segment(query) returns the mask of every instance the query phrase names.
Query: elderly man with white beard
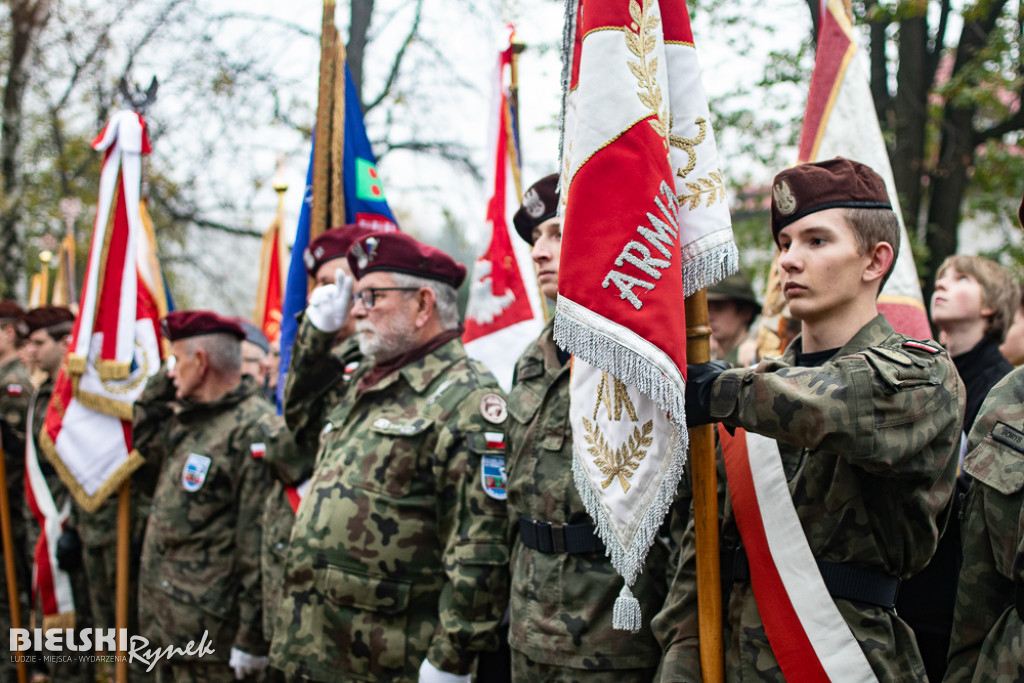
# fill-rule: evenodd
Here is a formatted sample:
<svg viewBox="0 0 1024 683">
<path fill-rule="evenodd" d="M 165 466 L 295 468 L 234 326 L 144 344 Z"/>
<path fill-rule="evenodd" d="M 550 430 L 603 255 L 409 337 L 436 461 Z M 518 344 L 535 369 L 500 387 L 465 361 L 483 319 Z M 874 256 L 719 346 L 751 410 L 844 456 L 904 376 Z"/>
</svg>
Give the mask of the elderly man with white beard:
<svg viewBox="0 0 1024 683">
<path fill-rule="evenodd" d="M 306 318 L 322 332 L 341 328 L 353 315 L 359 348 L 367 360 L 348 374 L 339 403 L 328 414 L 309 487 L 299 506 L 286 562 L 284 585 L 274 627 L 271 662 L 290 679 L 447 682 L 467 681 L 478 655 L 498 647 L 497 627 L 508 603 L 508 559 L 504 475 L 506 401 L 492 374 L 483 366 L 467 357 L 462 343 L 455 296 L 467 270 L 446 254 L 400 233 L 380 233 L 359 238 L 347 254 L 355 281 L 342 276 L 309 301 Z"/>
</svg>

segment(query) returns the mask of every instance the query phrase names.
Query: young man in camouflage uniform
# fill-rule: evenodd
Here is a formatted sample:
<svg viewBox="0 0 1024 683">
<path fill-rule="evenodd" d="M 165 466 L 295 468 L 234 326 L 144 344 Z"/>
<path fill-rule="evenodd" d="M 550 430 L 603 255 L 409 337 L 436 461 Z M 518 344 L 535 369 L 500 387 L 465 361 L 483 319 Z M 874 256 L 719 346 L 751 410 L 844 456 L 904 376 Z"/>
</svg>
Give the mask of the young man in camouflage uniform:
<svg viewBox="0 0 1024 683">
<path fill-rule="evenodd" d="M 356 369 L 338 405 L 328 415 L 312 479 L 300 504 L 288 554 L 282 600 L 276 616 L 271 663 L 292 677 L 323 681 L 467 681 L 478 653 L 497 647 L 495 630 L 507 604 L 507 528 L 503 485 L 484 476 L 503 467 L 505 403 L 495 379 L 483 366 L 467 358 L 460 339 L 455 290 L 465 278 L 465 268 L 440 251 L 399 233 L 383 233 L 360 238 L 347 256 L 356 280 L 353 313 L 361 351 L 370 361 Z M 322 331 L 340 329 L 346 321 L 351 280 L 317 289 L 305 314 Z"/>
<path fill-rule="evenodd" d="M 1024 518 L 1024 368 L 1017 368 L 995 386 L 984 403 L 969 437 L 969 453 L 963 463 L 964 471 L 974 478 L 964 505 L 962 525 L 963 553 L 945 681 L 1024 681 L 1024 536 L 1021 531 Z"/>
<path fill-rule="evenodd" d="M 156 375 L 140 401 L 140 412 L 162 422 L 159 426 L 135 423 L 144 444 L 165 444 L 166 453 L 159 447 L 142 451 L 147 458 L 164 458 L 142 549 L 139 589 L 140 630 L 152 650 L 172 646 L 180 648 L 204 638 L 213 652 L 165 657 L 156 665 L 157 681 L 226 681 L 249 679 L 266 666 L 266 642 L 263 637 L 259 566 L 260 514 L 271 481 L 262 459 L 266 442 L 257 421 L 273 411 L 253 379 L 240 373 L 242 329 L 233 321 L 208 311 L 175 311 L 163 321 L 163 335 L 170 340 L 173 360 L 165 377 Z"/>
<path fill-rule="evenodd" d="M 647 623 L 638 634 L 612 629 L 613 604 L 624 582 L 613 567 L 578 494 L 572 476 L 572 435 L 569 423 L 569 357 L 553 341 L 553 322 L 549 322 L 540 336 L 525 351 L 517 362 L 509 402 L 508 504 L 512 527 L 510 639 L 513 681 L 543 681 L 628 683 L 653 680 L 661 651 Z M 525 193 L 523 205 L 513 217 L 518 234 L 531 245 L 541 293 L 549 299 L 557 299 L 561 228 L 558 212 L 557 174 L 540 179 Z M 666 596 L 666 546 L 656 542 L 649 551 L 644 570 L 631 589 L 645 614 L 655 614 Z"/>
<path fill-rule="evenodd" d="M 843 661 L 882 681 L 927 680 L 910 628 L 892 610 L 898 582 L 922 570 L 935 550 L 954 483 L 965 391 L 947 354 L 935 343 L 914 341 L 896 333 L 876 308 L 876 297 L 893 264 L 899 245 L 899 228 L 880 177 L 863 164 L 838 158 L 788 169 L 777 175 L 773 185 L 772 228 L 780 253 L 778 265 L 783 291 L 793 316 L 802 321 L 802 333 L 777 360 L 766 359 L 753 368 L 725 370 L 715 363 L 688 366 L 687 418 L 693 425 L 716 421 L 751 432 L 734 437 L 761 447 L 756 478 L 730 469 L 722 521 L 725 668 L 727 680 L 784 680 L 783 668 L 795 660 L 776 655 L 797 630 L 811 640 L 826 634 L 842 645 Z M 773 570 L 782 572 L 783 560 L 763 551 L 756 533 L 745 539 L 736 525 L 772 513 L 772 506 L 736 497 L 775 473 L 792 498 L 785 502 L 797 526 L 796 539 L 812 561 L 800 594 L 784 593 L 794 605 L 812 588 L 825 598 L 809 606 L 815 617 L 827 611 L 835 630 L 789 618 L 773 637 L 765 628 L 783 614 L 757 602 L 755 593 Z M 700 680 L 693 522 L 686 533 L 680 566 L 664 611 L 655 619 L 655 631 L 665 646 L 662 681 Z M 832 662 L 815 660 L 795 663 L 823 667 Z M 754 473 L 755 452 L 751 446 L 747 467 Z M 726 469 L 732 463 L 725 435 Z M 778 463 L 769 473 L 761 463 Z M 820 659 L 833 653 L 813 650 Z"/>
</svg>

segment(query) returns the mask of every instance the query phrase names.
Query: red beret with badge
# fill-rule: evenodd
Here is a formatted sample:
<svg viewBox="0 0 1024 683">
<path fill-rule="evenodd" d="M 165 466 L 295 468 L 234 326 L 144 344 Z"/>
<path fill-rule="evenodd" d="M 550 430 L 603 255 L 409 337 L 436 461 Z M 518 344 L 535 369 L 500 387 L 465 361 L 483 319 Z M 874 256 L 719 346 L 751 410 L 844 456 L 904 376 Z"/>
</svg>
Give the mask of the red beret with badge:
<svg viewBox="0 0 1024 683">
<path fill-rule="evenodd" d="M 161 329 L 162 335 L 172 342 L 192 337 L 213 334 L 229 334 L 241 341 L 246 338 L 245 332 L 239 324 L 233 320 L 207 310 L 185 310 L 171 312 L 162 320 Z"/>
<path fill-rule="evenodd" d="M 18 332 L 25 338 L 37 330 L 44 329 L 48 331 L 51 337 L 63 336 L 71 333 L 75 316 L 69 309 L 57 306 L 43 306 L 27 311 L 22 315 L 18 325 Z"/>
<path fill-rule="evenodd" d="M 552 174 L 542 178 L 536 182 L 524 193 L 521 207 L 515 213 L 513 219 L 514 227 L 523 240 L 532 246 L 534 243 L 533 230 L 542 223 L 556 216 L 559 202 L 558 183 L 559 178 L 558 174 Z"/>
<path fill-rule="evenodd" d="M 345 257 L 349 249 L 355 241 L 367 235 L 374 234 L 373 230 L 350 224 L 329 229 L 312 241 L 303 253 L 303 258 L 306 269 L 310 277 L 315 277 L 318 269 L 325 263 L 334 259 Z"/>
<path fill-rule="evenodd" d="M 465 279 L 467 268 L 439 249 L 422 243 L 405 233 L 391 232 L 387 233 L 377 233 L 361 238 L 352 245 L 346 257 L 356 280 L 374 271 L 398 272 L 443 282 L 457 289 Z"/>
<path fill-rule="evenodd" d="M 808 215 L 832 208 L 893 209 L 883 179 L 874 170 L 863 164 L 840 156 L 830 160 L 800 165 L 783 171 L 776 175 L 773 184 L 771 210 L 771 224 L 773 236 L 777 244 L 779 232 L 788 225 Z"/>
</svg>

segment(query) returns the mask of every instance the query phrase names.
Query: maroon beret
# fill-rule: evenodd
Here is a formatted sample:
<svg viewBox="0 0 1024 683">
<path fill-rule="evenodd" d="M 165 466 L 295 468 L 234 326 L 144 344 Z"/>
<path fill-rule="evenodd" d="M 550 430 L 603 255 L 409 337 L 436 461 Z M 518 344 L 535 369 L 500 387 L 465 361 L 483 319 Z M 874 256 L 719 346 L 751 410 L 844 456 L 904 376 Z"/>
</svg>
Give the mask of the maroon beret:
<svg viewBox="0 0 1024 683">
<path fill-rule="evenodd" d="M 841 157 L 830 160 L 799 165 L 781 172 L 775 176 L 772 190 L 771 225 L 774 238 L 777 244 L 779 232 L 788 225 L 810 214 L 833 208 L 893 209 L 883 179 L 867 165 Z"/>
<path fill-rule="evenodd" d="M 40 329 L 50 330 L 51 336 L 70 334 L 75 318 L 74 314 L 67 308 L 55 306 L 42 306 L 25 312 L 20 318 L 18 333 L 25 337 Z"/>
<path fill-rule="evenodd" d="M 317 270 L 325 263 L 334 259 L 344 257 L 353 243 L 359 238 L 375 233 L 372 230 L 355 225 L 345 225 L 327 230 L 312 241 L 303 253 L 304 264 L 310 276 L 315 277 Z"/>
<path fill-rule="evenodd" d="M 245 333 L 241 326 L 235 321 L 207 310 L 183 310 L 168 313 L 161 323 L 161 330 L 164 337 L 173 342 L 181 339 L 210 334 L 229 334 L 234 336 L 239 340 L 245 339 Z"/>
<path fill-rule="evenodd" d="M 556 216 L 559 202 L 558 183 L 559 178 L 558 174 L 552 174 L 542 178 L 533 184 L 524 194 L 522 204 L 513 217 L 514 227 L 523 240 L 532 245 L 534 243 L 533 230 L 542 223 Z"/>
<path fill-rule="evenodd" d="M 6 299 L 2 299 L 0 302 L 0 322 L 5 322 L 9 323 L 12 320 L 20 319 L 25 313 L 24 309 L 14 301 Z"/>
<path fill-rule="evenodd" d="M 465 279 L 466 268 L 440 249 L 421 243 L 406 233 L 388 232 L 369 235 L 361 238 L 352 245 L 347 256 L 349 264 L 356 280 L 373 271 L 398 272 L 440 281 L 457 289 Z"/>
</svg>

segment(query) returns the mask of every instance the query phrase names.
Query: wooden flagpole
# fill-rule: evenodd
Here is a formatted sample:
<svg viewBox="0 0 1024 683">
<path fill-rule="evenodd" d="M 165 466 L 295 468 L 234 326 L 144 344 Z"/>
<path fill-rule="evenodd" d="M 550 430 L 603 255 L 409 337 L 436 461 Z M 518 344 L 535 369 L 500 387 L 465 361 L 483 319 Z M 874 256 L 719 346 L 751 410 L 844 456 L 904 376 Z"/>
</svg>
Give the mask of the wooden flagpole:
<svg viewBox="0 0 1024 683">
<path fill-rule="evenodd" d="M 321 55 L 316 123 L 313 157 L 312 203 L 310 221 L 310 243 L 329 227 L 328 222 L 330 210 L 329 199 L 332 132 L 337 56 L 337 32 L 334 21 L 335 11 L 335 0 L 324 0 L 323 5 L 321 36 Z"/>
<path fill-rule="evenodd" d="M 130 495 L 131 481 L 129 477 L 124 480 L 119 488 L 117 534 L 116 605 L 115 624 L 118 634 L 127 633 L 129 618 L 129 602 L 130 540 L 131 536 L 130 527 L 131 512 Z M 122 639 L 117 637 L 115 679 L 119 683 L 128 683 L 128 669 L 127 652 L 121 647 Z"/>
<path fill-rule="evenodd" d="M 4 556 L 4 564 L 8 597 L 10 605 L 11 625 L 13 629 L 21 628 L 20 604 L 17 587 L 17 577 L 15 567 L 13 534 L 10 515 L 10 503 L 6 484 L 7 480 L 4 448 L 0 443 L 0 533 L 2 533 L 2 545 Z M 27 683 L 27 672 L 24 657 L 16 657 L 18 683 Z"/>
<path fill-rule="evenodd" d="M 717 476 L 713 424 L 689 429 L 691 472 L 692 476 L 696 541 L 697 581 L 699 617 L 699 647 L 703 680 L 707 683 L 719 683 L 724 680 L 724 660 L 722 634 L 723 621 L 720 564 L 718 503 L 717 498 Z M 687 327 L 687 363 L 700 363 L 710 361 L 710 342 L 711 330 L 708 324 L 706 290 L 702 289 L 685 299 L 685 316 Z"/>
</svg>

